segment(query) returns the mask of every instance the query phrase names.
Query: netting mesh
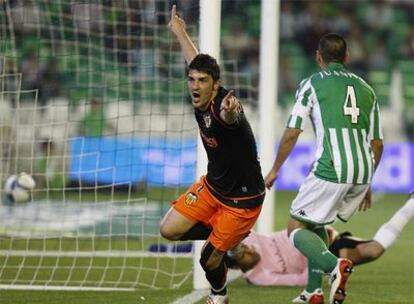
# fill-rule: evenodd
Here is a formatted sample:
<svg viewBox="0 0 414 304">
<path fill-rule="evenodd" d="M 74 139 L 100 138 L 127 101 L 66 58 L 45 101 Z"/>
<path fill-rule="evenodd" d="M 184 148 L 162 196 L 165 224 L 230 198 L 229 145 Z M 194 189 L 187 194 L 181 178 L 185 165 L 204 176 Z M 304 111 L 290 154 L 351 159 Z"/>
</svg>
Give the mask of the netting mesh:
<svg viewBox="0 0 414 304">
<path fill-rule="evenodd" d="M 119 288 L 172 288 L 191 283 L 192 263 L 190 251 L 179 254 L 168 252 L 171 245 L 159 236 L 159 221 L 174 199 L 195 180 L 196 146 L 197 128 L 187 94 L 184 60 L 166 25 L 169 18 L 170 4 L 164 0 L 120 1 L 21 0 L 17 1 L 1 1 L 0 23 L 0 180 L 2 184 L 11 175 L 24 171 L 33 176 L 37 184 L 28 203 L 15 204 L 3 193 L 0 208 L 0 286 L 28 285 Z M 236 62 L 223 62 L 223 78 L 248 104 L 256 93 L 248 79 L 238 72 Z M 185 17 L 188 22 L 187 30 L 196 41 L 197 31 L 198 2 L 189 7 Z"/>
</svg>

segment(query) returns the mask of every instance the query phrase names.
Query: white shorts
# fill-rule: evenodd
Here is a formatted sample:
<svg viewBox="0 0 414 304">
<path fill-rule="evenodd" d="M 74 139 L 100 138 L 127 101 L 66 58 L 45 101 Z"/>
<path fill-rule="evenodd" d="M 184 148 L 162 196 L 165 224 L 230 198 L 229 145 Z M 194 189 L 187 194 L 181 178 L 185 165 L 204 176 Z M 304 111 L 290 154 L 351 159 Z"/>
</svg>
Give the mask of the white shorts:
<svg viewBox="0 0 414 304">
<path fill-rule="evenodd" d="M 301 186 L 298 193 L 291 206 L 290 213 L 292 217 L 300 221 L 313 224 L 324 225 L 334 222 L 336 217 L 345 222 L 355 213 L 366 194 L 369 188 L 368 184 L 361 185 L 347 184 L 340 184 L 331 182 L 315 177 L 313 173 L 310 173 Z"/>
</svg>

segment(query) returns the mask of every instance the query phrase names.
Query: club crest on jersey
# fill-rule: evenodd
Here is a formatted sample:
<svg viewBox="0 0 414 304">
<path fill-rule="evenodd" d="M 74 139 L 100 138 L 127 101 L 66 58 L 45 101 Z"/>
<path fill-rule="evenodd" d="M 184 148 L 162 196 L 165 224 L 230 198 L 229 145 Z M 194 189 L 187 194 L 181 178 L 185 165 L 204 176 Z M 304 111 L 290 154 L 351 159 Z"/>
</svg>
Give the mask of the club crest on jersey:
<svg viewBox="0 0 414 304">
<path fill-rule="evenodd" d="M 195 193 L 191 192 L 190 192 L 186 194 L 185 199 L 185 203 L 187 206 L 191 206 L 192 205 L 197 201 L 198 197 Z"/>
<path fill-rule="evenodd" d="M 204 122 L 206 127 L 209 128 L 210 128 L 211 124 L 211 118 L 210 114 L 207 114 L 203 116 Z"/>
</svg>

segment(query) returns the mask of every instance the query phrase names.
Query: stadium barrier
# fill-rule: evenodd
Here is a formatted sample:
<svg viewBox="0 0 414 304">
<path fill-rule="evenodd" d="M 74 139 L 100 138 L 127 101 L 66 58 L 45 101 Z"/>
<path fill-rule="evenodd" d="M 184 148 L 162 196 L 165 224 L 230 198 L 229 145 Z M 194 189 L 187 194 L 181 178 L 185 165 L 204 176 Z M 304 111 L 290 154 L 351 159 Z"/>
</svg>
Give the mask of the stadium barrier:
<svg viewBox="0 0 414 304">
<path fill-rule="evenodd" d="M 165 186 L 187 186 L 195 181 L 196 143 L 194 139 L 179 140 L 175 139 L 158 139 L 120 138 L 96 138 L 78 137 L 71 140 L 71 159 L 69 179 L 73 182 L 91 184 L 138 184 L 146 182 L 148 186 L 156 187 Z M 414 143 L 393 143 L 385 145 L 384 151 L 380 165 L 374 177 L 373 190 L 383 192 L 407 192 L 414 188 Z M 315 147 L 313 143 L 298 143 L 293 152 L 282 168 L 276 186 L 278 190 L 288 190 L 295 191 L 299 188 L 307 174 L 314 157 Z"/>
</svg>

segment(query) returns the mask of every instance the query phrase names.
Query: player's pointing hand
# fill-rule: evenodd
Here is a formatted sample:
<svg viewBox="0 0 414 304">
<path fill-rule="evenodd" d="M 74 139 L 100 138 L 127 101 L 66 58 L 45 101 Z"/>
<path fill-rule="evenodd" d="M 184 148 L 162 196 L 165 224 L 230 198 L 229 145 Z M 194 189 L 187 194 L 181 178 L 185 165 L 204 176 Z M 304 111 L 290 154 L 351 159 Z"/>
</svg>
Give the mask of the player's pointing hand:
<svg viewBox="0 0 414 304">
<path fill-rule="evenodd" d="M 172 7 L 171 14 L 171 18 L 169 23 L 168 24 L 169 27 L 173 33 L 178 34 L 181 32 L 185 31 L 186 26 L 185 21 L 178 16 L 176 10 L 176 5 L 173 5 Z"/>
<path fill-rule="evenodd" d="M 232 90 L 231 89 L 223 99 L 221 105 L 221 110 L 224 110 L 228 112 L 232 112 L 236 111 L 239 107 L 239 102 L 237 98 L 233 95 L 234 91 Z"/>
<path fill-rule="evenodd" d="M 220 115 L 223 120 L 228 124 L 232 124 L 236 122 L 239 116 L 241 109 L 240 103 L 238 99 L 233 95 L 234 91 L 230 90 L 224 98 L 223 98 L 220 109 Z"/>
</svg>

